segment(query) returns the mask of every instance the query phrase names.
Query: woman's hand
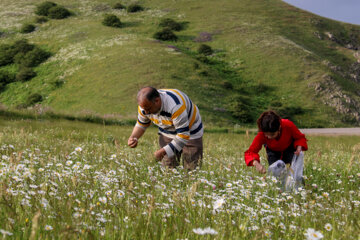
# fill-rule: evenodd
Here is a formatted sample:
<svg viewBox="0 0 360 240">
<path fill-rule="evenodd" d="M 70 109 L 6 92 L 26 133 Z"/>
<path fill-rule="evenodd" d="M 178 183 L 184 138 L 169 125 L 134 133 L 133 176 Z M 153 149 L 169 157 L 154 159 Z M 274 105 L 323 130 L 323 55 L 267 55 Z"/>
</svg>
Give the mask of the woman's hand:
<svg viewBox="0 0 360 240">
<path fill-rule="evenodd" d="M 297 146 L 296 151 L 293 153 L 298 156 L 299 156 L 299 155 L 302 150 L 302 146 Z"/>
<path fill-rule="evenodd" d="M 255 160 L 253 162 L 253 167 L 254 165 L 256 169 L 259 173 L 264 174 L 266 173 L 266 169 L 265 168 L 259 161 Z"/>
</svg>

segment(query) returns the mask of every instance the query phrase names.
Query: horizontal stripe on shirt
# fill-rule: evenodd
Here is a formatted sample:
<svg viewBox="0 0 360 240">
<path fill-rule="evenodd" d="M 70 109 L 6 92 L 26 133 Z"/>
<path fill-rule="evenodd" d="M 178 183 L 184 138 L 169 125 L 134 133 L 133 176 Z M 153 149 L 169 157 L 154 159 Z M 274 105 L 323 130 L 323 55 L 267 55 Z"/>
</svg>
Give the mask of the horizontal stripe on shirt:
<svg viewBox="0 0 360 240">
<path fill-rule="evenodd" d="M 160 127 L 159 126 L 159 130 L 164 133 L 169 134 L 175 135 L 178 133 L 175 131 L 169 131 L 164 129 Z"/>
<path fill-rule="evenodd" d="M 176 135 L 183 139 L 188 140 L 191 138 L 189 137 L 191 136 L 182 134 L 178 134 Z"/>
<path fill-rule="evenodd" d="M 163 116 L 171 118 L 172 115 L 170 115 L 172 114 L 164 111 L 162 111 L 161 110 L 160 115 Z"/>
<path fill-rule="evenodd" d="M 178 133 L 180 133 L 184 132 L 189 131 L 189 127 L 183 127 L 185 128 L 180 128 L 176 129 L 177 134 Z"/>
<path fill-rule="evenodd" d="M 191 131 L 190 130 L 190 134 L 195 134 L 201 130 L 203 126 L 202 127 L 202 123 L 200 123 L 200 125 L 195 129 Z"/>
</svg>

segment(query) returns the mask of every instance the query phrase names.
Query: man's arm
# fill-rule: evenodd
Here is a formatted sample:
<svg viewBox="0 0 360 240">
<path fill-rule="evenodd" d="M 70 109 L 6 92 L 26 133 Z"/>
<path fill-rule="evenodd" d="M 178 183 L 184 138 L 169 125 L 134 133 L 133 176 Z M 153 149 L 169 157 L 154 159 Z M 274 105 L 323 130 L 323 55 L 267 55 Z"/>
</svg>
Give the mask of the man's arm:
<svg viewBox="0 0 360 240">
<path fill-rule="evenodd" d="M 138 140 L 144 133 L 149 125 L 150 125 L 151 121 L 142 113 L 142 110 L 139 105 L 138 108 L 138 117 L 137 122 L 133 129 L 132 133 L 128 140 L 128 144 L 131 148 L 135 148 L 137 146 Z"/>
<path fill-rule="evenodd" d="M 146 130 L 140 127 L 136 126 L 133 129 L 132 133 L 128 140 L 128 144 L 131 148 L 135 148 L 137 146 L 138 140 L 144 133 L 145 131 Z"/>
</svg>

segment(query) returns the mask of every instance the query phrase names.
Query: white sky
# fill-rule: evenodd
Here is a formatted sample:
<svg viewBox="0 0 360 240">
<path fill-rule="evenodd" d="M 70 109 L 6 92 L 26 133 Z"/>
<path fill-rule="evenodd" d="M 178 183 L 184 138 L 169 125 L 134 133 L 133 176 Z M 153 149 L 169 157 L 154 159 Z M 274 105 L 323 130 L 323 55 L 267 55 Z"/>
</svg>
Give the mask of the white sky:
<svg viewBox="0 0 360 240">
<path fill-rule="evenodd" d="M 324 17 L 330 18 L 336 20 L 349 23 L 360 25 L 360 0 L 283 0 L 292 5 Z"/>
</svg>

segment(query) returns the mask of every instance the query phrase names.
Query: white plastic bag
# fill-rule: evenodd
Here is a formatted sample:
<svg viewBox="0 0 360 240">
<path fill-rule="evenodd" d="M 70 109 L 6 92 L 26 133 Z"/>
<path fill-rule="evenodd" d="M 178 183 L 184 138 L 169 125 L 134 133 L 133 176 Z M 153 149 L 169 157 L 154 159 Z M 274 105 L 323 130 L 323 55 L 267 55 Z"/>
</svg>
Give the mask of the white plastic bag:
<svg viewBox="0 0 360 240">
<path fill-rule="evenodd" d="M 297 189 L 302 186 L 303 176 L 304 156 L 303 152 L 300 152 L 299 156 L 298 156 L 294 154 L 291 164 L 292 165 L 288 168 L 287 169 L 285 162 L 281 160 L 279 160 L 270 165 L 268 169 L 268 174 L 269 174 L 275 177 L 280 181 L 282 186 L 282 190 L 291 191 L 295 190 L 295 191 L 299 190 Z"/>
<path fill-rule="evenodd" d="M 280 182 L 283 190 L 285 189 L 286 181 L 289 174 L 285 162 L 281 160 L 277 160 L 277 161 L 270 165 L 268 169 L 268 174 L 273 176 L 277 178 Z"/>
<path fill-rule="evenodd" d="M 281 177 L 279 176 L 283 175 L 286 170 L 286 166 L 285 162 L 281 160 L 277 160 L 277 161 L 270 165 L 268 169 L 268 173 L 276 177 Z"/>
<path fill-rule="evenodd" d="M 298 156 L 294 154 L 291 165 L 289 169 L 289 173 L 286 182 L 285 188 L 287 191 L 291 191 L 294 189 L 295 191 L 299 190 L 297 189 L 302 186 L 303 178 L 304 157 L 304 153 L 302 152 L 301 152 L 300 153 Z"/>
</svg>

